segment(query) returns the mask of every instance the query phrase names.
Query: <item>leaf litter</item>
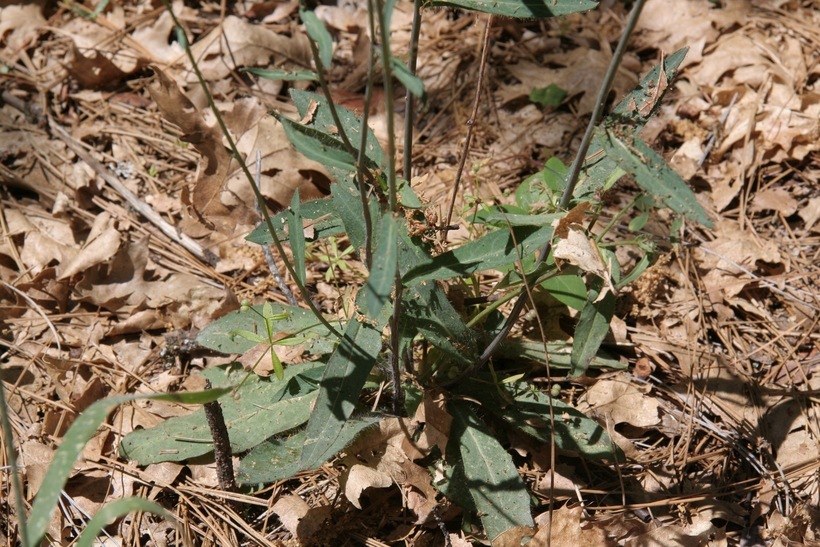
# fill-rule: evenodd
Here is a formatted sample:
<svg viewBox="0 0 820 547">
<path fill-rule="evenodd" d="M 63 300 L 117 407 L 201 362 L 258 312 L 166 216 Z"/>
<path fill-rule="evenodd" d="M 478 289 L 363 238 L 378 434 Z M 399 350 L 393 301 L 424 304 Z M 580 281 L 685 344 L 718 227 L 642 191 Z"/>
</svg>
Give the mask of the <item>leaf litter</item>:
<svg viewBox="0 0 820 547">
<path fill-rule="evenodd" d="M 691 47 L 673 95 L 643 134 L 699 192 L 697 197 L 717 221 L 713 229 L 683 227 L 682 239 L 646 277 L 619 296 L 626 328 L 620 342 L 633 368 L 572 386 L 577 407 L 596 417 L 630 459 L 618 467 L 583 467 L 571 457 L 551 472 L 547 448 L 510 437 L 523 479 L 537 485 L 534 545 L 576 542 L 592 545 L 806 543 L 818 540 L 818 408 L 813 394 L 819 387 L 818 293 L 820 93 L 817 89 L 820 16 L 810 3 L 793 0 L 770 3 L 649 0 L 615 89 L 628 90 L 645 68 L 684 45 Z M 102 395 L 198 388 L 189 372 L 225 362 L 166 342 L 166 333 L 182 341 L 246 297 L 277 299 L 263 257 L 239 238 L 255 221 L 256 204 L 241 182 L 177 41 L 169 14 L 142 4 L 112 5 L 94 20 L 34 3 L 0 10 L 1 59 L 17 78 L 5 78 L 0 116 L 3 193 L 0 292 L 7 347 L 3 365 L 28 496 L 34 496 L 57 443 L 77 414 Z M 255 507 L 269 503 L 281 526 L 265 525 L 226 509 L 208 460 L 121 467 L 112 458 L 121 435 L 189 411 L 177 404 L 144 402 L 119 409 L 88 446 L 65 491 L 71 501 L 51 522 L 52 538 L 62 538 L 104 502 L 135 493 L 171 502 L 188 535 L 205 544 L 299 540 L 339 544 L 340 539 L 422 542 L 441 537 L 435 522 L 458 523 L 458 511 L 431 488 L 437 473 L 416 463 L 447 442 L 451 417 L 432 395 L 408 423 L 384 421 L 334 464 L 236 499 Z M 623 12 L 617 5 L 539 26 L 503 21 L 493 29 L 492 69 L 468 164 L 468 193 L 477 199 L 501 200 L 550 155 L 567 158 L 620 29 Z M 174 11 L 188 23 L 189 39 L 245 159 L 262 154 L 262 188 L 271 205 L 285 205 L 298 187 L 302 196 L 327 193 L 325 169 L 295 154 L 266 110 L 272 106 L 291 114 L 280 83 L 236 78 L 241 67 L 310 68 L 309 49 L 290 4 L 221 16 L 177 4 Z M 452 182 L 477 75 L 481 26 L 472 17 L 441 10 L 425 12 L 419 70 L 432 104 L 450 105 L 423 116 L 417 152 L 427 200 L 440 202 Z M 353 109 L 360 99 L 366 61 L 360 3 L 340 1 L 317 10 L 337 40 L 331 78 Z M 38 118 L 44 108 L 132 191 L 218 257 L 215 266 L 194 258 L 140 216 Z M 126 517 L 116 529 L 123 543 L 137 544 L 143 532 L 174 541 L 176 530 L 152 518 Z M 569 92 L 563 107 L 540 108 L 526 100 L 531 90 L 554 83 Z M 409 9 L 398 3 L 392 46 L 400 56 L 409 41 Z M 334 312 L 346 279 L 323 287 L 321 304 Z M 634 192 L 627 184 L 610 191 L 611 216 Z M 201 212 L 217 212 L 218 230 L 203 229 Z M 323 280 L 320 263 L 310 264 L 308 279 Z M 609 278 L 611 265 L 586 266 Z M 453 545 L 464 544 L 465 534 L 449 533 Z M 550 495 L 565 502 L 548 512 Z"/>
</svg>

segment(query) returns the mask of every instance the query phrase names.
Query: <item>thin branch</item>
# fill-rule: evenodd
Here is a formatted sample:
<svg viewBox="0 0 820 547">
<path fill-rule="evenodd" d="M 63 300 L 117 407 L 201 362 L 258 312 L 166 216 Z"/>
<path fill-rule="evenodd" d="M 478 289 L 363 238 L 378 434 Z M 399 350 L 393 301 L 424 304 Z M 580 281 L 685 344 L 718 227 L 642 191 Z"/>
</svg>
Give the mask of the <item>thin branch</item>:
<svg viewBox="0 0 820 547">
<path fill-rule="evenodd" d="M 478 77 L 472 113 L 467 123 L 467 132 L 455 179 L 453 185 L 450 201 L 445 219 L 441 226 L 441 237 L 442 241 L 446 241 L 449 230 L 444 228 L 449 227 L 451 221 L 456 199 L 459 191 L 462 175 L 470 148 L 474 126 L 479 108 L 481 91 L 483 84 L 489 49 L 489 37 L 490 31 L 493 21 L 493 15 L 489 14 L 487 20 L 483 37 L 482 55 L 480 60 Z"/>
</svg>

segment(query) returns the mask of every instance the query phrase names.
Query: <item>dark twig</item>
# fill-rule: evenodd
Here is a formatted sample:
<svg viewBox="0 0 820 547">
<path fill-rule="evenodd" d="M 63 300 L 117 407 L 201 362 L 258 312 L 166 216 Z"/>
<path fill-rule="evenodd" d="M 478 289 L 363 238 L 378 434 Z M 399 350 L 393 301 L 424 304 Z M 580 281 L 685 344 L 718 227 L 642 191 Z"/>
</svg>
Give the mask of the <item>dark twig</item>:
<svg viewBox="0 0 820 547">
<path fill-rule="evenodd" d="M 206 418 L 213 440 L 214 456 L 219 484 L 221 489 L 228 492 L 237 492 L 237 485 L 235 481 L 232 457 L 232 451 L 228 433 L 221 407 L 218 401 L 212 401 L 203 405 Z M 210 381 L 206 380 L 205 390 L 212 388 Z"/>
</svg>

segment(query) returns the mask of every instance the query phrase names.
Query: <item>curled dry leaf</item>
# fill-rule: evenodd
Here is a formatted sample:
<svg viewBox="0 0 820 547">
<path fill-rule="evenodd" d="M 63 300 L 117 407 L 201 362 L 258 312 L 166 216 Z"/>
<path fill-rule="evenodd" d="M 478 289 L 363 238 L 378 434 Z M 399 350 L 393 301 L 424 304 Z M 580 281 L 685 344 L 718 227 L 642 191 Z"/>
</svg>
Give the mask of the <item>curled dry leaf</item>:
<svg viewBox="0 0 820 547">
<path fill-rule="evenodd" d="M 297 495 L 284 495 L 271 507 L 291 535 L 298 540 L 305 541 L 311 538 L 321 527 L 329 516 L 330 506 L 312 508 Z"/>
<path fill-rule="evenodd" d="M 569 227 L 568 234 L 565 239 L 561 239 L 555 244 L 553 254 L 556 259 L 561 259 L 601 278 L 604 282 L 604 287 L 595 302 L 601 301 L 606 295 L 607 291 L 617 294 L 611 278 L 611 265 L 606 264 L 603 260 L 594 241 L 589 238 L 580 226 L 575 224 Z"/>
<path fill-rule="evenodd" d="M 615 378 L 602 380 L 590 388 L 579 403 L 579 408 L 582 412 L 591 411 L 596 415 L 607 419 L 611 419 L 613 424 L 628 423 L 634 426 L 645 428 L 660 424 L 659 409 L 659 403 L 654 397 L 650 397 L 640 388 L 631 382 L 627 374 L 619 373 Z"/>
<path fill-rule="evenodd" d="M 395 483 L 404 490 L 408 508 L 417 515 L 417 523 L 426 522 L 436 507 L 436 491 L 433 487 L 430 473 L 424 468 L 412 462 L 402 447 L 407 436 L 412 435 L 418 425 L 415 421 L 397 418 L 386 418 L 380 422 L 378 428 L 366 430 L 347 451 L 343 462 L 349 466 L 349 471 L 343 479 L 345 492 L 351 502 L 359 509 L 361 493 L 368 487 L 385 488 Z"/>
<path fill-rule="evenodd" d="M 385 472 L 362 465 L 357 464 L 352 466 L 349 470 L 344 481 L 344 489 L 345 495 L 351 503 L 358 509 L 362 509 L 360 498 L 363 492 L 368 488 L 385 488 L 393 485 L 393 479 Z"/>
<path fill-rule="evenodd" d="M 206 163 L 194 187 L 189 193 L 184 190 L 182 198 L 188 214 L 213 230 L 217 222 L 225 232 L 232 223 L 230 219 L 231 211 L 222 203 L 221 196 L 230 169 L 231 155 L 222 143 L 222 135 L 218 127 L 208 125 L 199 111 L 172 79 L 155 67 L 158 85 L 149 87 L 149 91 L 164 117 L 179 127 L 183 133 L 181 140 L 191 143 L 194 147 L 205 159 Z"/>
<path fill-rule="evenodd" d="M 612 544 L 605 530 L 601 527 L 589 522 L 584 522 L 583 507 L 579 506 L 565 506 L 550 513 L 543 513 L 535 518 L 538 529 L 534 537 L 527 545 L 535 547 L 544 547 L 548 545 L 586 545 L 595 546 Z M 550 527 L 549 523 L 550 516 L 553 520 Z"/>
</svg>

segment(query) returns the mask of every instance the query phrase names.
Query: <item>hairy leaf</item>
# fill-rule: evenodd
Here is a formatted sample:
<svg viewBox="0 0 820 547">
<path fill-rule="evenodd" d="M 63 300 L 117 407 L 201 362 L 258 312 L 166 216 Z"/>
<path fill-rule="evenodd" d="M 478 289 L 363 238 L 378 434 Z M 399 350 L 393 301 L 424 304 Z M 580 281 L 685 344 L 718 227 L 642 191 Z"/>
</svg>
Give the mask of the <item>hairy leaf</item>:
<svg viewBox="0 0 820 547">
<path fill-rule="evenodd" d="M 447 405 L 453 417 L 450 442 L 458 443 L 464 472 L 465 482 L 478 511 L 487 536 L 492 541 L 508 529 L 519 526 L 533 527 L 534 523 L 531 515 L 529 494 L 510 455 L 465 402 L 454 401 Z"/>
<path fill-rule="evenodd" d="M 339 438 L 347 421 L 353 414 L 366 379 L 375 364 L 382 346 L 381 332 L 365 321 L 364 317 L 356 317 L 349 322 L 346 330 L 336 350 L 330 358 L 321 381 L 319 394 L 306 429 L 306 435 L 299 465 L 306 469 L 317 467 L 333 456 Z"/>
<path fill-rule="evenodd" d="M 254 374 L 250 375 L 241 367 L 207 369 L 202 373 L 215 386 L 229 388 L 245 380 L 235 397 L 225 398 L 221 404 L 232 448 L 236 452 L 248 450 L 272 436 L 297 427 L 307 422 L 312 404 L 316 397 L 317 384 L 322 371 L 321 364 L 311 363 L 287 367 L 283 381 L 262 378 Z M 173 417 L 150 429 L 133 431 L 124 438 L 120 447 L 122 455 L 143 465 L 166 461 L 182 461 L 213 452 L 213 439 L 203 409 L 199 409 L 189 415 Z"/>
</svg>

